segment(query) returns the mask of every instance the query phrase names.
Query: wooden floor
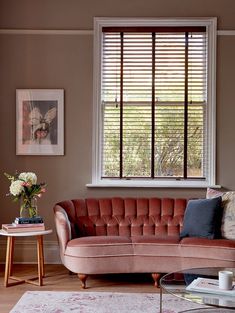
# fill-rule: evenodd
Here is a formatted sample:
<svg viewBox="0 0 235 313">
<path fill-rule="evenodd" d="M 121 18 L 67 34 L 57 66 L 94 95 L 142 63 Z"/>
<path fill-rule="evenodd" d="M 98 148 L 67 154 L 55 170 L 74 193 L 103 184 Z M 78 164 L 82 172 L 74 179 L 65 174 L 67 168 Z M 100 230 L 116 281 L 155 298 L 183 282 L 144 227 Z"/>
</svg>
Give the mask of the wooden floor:
<svg viewBox="0 0 235 313">
<path fill-rule="evenodd" d="M 38 290 L 47 291 L 76 291 L 89 292 L 93 291 L 100 292 L 126 292 L 155 293 L 160 291 L 154 286 L 151 274 L 131 274 L 99 275 L 90 276 L 87 280 L 87 289 L 82 289 L 79 281 L 76 275 L 69 275 L 69 272 L 61 265 L 45 265 L 46 275 L 43 282 L 45 284 L 41 287 L 27 284 L 23 284 L 6 288 L 3 285 L 4 269 L 4 265 L 0 265 L 0 313 L 8 313 L 20 298 L 26 291 L 34 291 Z M 34 277 L 37 270 L 36 265 L 18 265 L 14 265 L 14 270 L 13 274 L 25 278 Z"/>
</svg>

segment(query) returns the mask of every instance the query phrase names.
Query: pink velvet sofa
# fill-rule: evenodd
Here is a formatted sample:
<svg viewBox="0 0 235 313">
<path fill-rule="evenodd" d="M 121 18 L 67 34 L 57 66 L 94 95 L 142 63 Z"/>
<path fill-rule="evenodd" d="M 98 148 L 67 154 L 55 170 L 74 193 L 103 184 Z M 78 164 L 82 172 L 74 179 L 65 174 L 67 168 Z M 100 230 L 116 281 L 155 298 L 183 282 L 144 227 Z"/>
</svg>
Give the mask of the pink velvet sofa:
<svg viewBox="0 0 235 313">
<path fill-rule="evenodd" d="M 93 274 L 120 273 L 151 273 L 157 287 L 161 273 L 165 273 L 186 268 L 215 266 L 220 267 L 235 267 L 235 240 L 196 238 L 185 238 L 181 240 L 179 235 L 182 227 L 185 208 L 187 203 L 187 199 L 134 198 L 108 198 L 104 199 L 80 199 L 59 202 L 54 207 L 55 221 L 62 263 L 72 272 L 77 273 L 85 289 L 87 276 Z"/>
</svg>

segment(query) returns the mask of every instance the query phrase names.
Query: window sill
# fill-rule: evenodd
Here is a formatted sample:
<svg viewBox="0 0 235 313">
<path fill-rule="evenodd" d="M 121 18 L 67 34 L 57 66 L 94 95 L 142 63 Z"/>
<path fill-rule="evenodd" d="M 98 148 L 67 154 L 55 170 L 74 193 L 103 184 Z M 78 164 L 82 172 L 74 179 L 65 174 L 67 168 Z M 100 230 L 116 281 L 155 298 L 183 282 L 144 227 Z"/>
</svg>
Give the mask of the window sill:
<svg viewBox="0 0 235 313">
<path fill-rule="evenodd" d="M 126 180 L 120 181 L 104 180 L 106 181 L 101 181 L 93 183 L 87 184 L 86 183 L 86 187 L 91 188 L 111 188 L 144 188 L 208 188 L 206 187 L 215 188 L 221 188 L 221 186 L 219 185 L 211 185 L 207 182 L 205 181 L 143 181 L 137 180 L 139 181 L 134 181 Z"/>
</svg>

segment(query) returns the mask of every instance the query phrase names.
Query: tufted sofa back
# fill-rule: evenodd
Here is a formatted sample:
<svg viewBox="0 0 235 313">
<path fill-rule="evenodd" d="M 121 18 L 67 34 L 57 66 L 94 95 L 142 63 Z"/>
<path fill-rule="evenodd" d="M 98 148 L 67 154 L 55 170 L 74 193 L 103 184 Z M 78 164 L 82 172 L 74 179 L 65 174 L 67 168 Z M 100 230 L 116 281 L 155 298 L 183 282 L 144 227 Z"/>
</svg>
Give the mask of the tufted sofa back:
<svg viewBox="0 0 235 313">
<path fill-rule="evenodd" d="M 79 199 L 68 201 L 64 201 L 57 203 L 54 209 L 61 208 L 65 210 L 68 216 L 71 226 L 72 238 L 84 236 L 126 236 L 157 235 L 179 235 L 183 222 L 183 217 L 187 202 L 187 199 L 153 198 L 103 198 L 93 199 Z"/>
</svg>

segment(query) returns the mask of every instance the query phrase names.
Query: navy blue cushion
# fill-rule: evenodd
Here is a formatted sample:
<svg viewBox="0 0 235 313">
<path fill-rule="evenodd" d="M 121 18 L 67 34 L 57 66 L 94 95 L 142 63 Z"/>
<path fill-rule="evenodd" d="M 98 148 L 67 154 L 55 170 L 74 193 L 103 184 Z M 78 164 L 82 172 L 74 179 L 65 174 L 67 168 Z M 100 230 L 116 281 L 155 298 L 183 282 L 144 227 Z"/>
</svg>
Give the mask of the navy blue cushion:
<svg viewBox="0 0 235 313">
<path fill-rule="evenodd" d="M 189 237 L 201 237 L 211 239 L 217 238 L 221 238 L 220 227 L 221 229 L 222 211 L 222 197 L 217 197 L 212 199 L 207 199 L 189 200 L 186 209 L 184 217 L 183 228 L 180 234 L 180 238 Z"/>
</svg>

